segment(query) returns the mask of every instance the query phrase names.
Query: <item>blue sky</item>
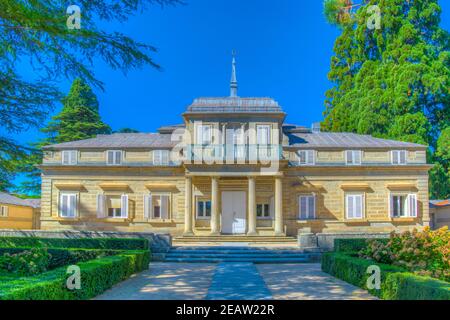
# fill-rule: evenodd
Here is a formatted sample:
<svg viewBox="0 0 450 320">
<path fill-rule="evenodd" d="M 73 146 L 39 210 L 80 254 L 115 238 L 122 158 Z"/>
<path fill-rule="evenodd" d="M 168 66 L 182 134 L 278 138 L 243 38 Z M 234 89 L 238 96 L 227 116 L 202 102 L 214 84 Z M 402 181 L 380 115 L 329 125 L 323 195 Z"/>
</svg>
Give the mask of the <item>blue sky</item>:
<svg viewBox="0 0 450 320">
<path fill-rule="evenodd" d="M 160 8 L 156 6 L 122 24 L 115 24 L 109 27 L 131 36 L 136 40 L 156 46 L 159 50 L 153 59 L 165 69 L 161 72 L 149 67 L 131 72 L 126 76 L 119 71 L 111 69 L 103 63 L 95 64 L 96 77 L 105 83 L 105 91 L 95 90 L 99 100 L 102 119 L 114 129 L 129 127 L 145 132 L 152 132 L 162 125 L 181 123 L 180 115 L 194 98 L 202 96 L 228 96 L 231 67 L 231 50 L 237 50 L 237 67 L 240 96 L 268 96 L 277 100 L 288 114 L 287 122 L 306 125 L 322 120 L 324 93 L 332 84 L 326 79 L 334 42 L 340 31 L 326 22 L 322 13 L 322 0 L 185 0 L 188 5 Z M 443 9 L 442 27 L 450 31 L 450 1 L 440 0 Z M 33 129 L 16 136 L 20 142 L 30 142 L 39 139 L 38 131 Z M 70 81 L 62 81 L 61 85 L 62 92 L 68 92 Z"/>
</svg>

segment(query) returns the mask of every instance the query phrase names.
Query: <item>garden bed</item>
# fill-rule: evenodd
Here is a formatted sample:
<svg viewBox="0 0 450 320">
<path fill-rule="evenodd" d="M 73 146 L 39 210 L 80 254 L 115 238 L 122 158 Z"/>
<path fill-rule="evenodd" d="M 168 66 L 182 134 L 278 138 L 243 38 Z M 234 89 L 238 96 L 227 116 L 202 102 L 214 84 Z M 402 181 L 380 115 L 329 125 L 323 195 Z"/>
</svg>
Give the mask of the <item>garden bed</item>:
<svg viewBox="0 0 450 320">
<path fill-rule="evenodd" d="M 353 256 L 349 253 L 328 252 L 322 255 L 322 270 L 338 278 L 368 291 L 372 294 L 383 299 L 390 300 L 450 300 L 450 284 L 430 277 L 423 277 L 407 272 L 399 267 L 377 263 L 369 260 L 363 259 Z M 380 290 L 368 290 L 366 283 L 369 276 L 366 269 L 372 265 L 376 265 L 380 267 L 381 273 L 381 286 Z"/>
<path fill-rule="evenodd" d="M 100 294 L 114 285 L 126 279 L 133 274 L 148 269 L 150 257 L 147 240 L 143 239 L 50 239 L 28 238 L 0 238 L 0 262 L 2 267 L 0 271 L 0 300 L 61 300 L 90 299 Z M 67 267 L 73 265 L 80 267 L 81 289 L 68 290 L 66 282 L 71 273 L 67 273 Z M 126 250 L 129 248 L 144 248 L 144 250 Z M 40 266 L 41 256 L 44 261 L 44 268 Z M 62 245 L 70 245 L 74 247 L 64 248 Z M 47 248 L 50 244 L 57 246 Z"/>
<path fill-rule="evenodd" d="M 368 272 L 368 268 L 375 265 L 379 267 L 381 272 L 381 285 L 379 289 L 370 289 L 370 293 L 383 299 L 394 300 L 450 300 L 450 290 L 449 275 L 450 263 L 449 256 L 450 236 L 447 229 L 432 231 L 426 228 L 423 232 L 416 231 L 399 234 L 392 234 L 390 239 L 373 240 L 359 239 L 340 239 L 335 241 L 335 252 L 329 252 L 322 255 L 322 270 L 340 279 L 367 290 L 367 279 L 373 274 Z"/>
</svg>

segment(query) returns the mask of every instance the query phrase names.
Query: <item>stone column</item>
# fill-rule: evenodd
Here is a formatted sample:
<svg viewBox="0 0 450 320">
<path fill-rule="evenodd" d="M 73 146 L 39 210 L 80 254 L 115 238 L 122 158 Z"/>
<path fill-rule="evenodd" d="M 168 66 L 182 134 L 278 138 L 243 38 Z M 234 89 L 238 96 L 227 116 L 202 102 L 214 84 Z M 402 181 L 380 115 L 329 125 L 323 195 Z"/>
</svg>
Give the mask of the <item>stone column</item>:
<svg viewBox="0 0 450 320">
<path fill-rule="evenodd" d="M 184 235 L 186 236 L 190 236 L 194 235 L 193 231 L 192 220 L 192 178 L 190 177 L 186 177 L 185 182 L 185 226 Z"/>
<path fill-rule="evenodd" d="M 248 231 L 247 235 L 251 236 L 253 235 L 257 235 L 256 228 L 256 223 L 257 219 L 256 214 L 256 187 L 255 178 L 253 177 L 249 177 L 248 180 Z"/>
<path fill-rule="evenodd" d="M 211 235 L 220 235 L 220 228 L 219 226 L 220 220 L 218 204 L 219 190 L 218 182 L 218 178 L 216 177 L 212 177 L 211 182 L 211 221 L 210 219 L 211 227 Z"/>
<path fill-rule="evenodd" d="M 282 181 L 281 177 L 276 177 L 275 180 L 275 212 L 275 235 L 280 235 L 278 236 L 284 235 L 283 225 L 282 198 Z"/>
</svg>

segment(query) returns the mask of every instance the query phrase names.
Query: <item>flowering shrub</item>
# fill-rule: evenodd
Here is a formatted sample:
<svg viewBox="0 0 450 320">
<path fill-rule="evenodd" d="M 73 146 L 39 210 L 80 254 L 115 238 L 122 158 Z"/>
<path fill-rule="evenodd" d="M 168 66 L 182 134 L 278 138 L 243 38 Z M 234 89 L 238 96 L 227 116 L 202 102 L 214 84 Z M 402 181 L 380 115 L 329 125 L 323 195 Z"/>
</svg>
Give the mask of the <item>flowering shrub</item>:
<svg viewBox="0 0 450 320">
<path fill-rule="evenodd" d="M 384 243 L 377 240 L 369 240 L 366 248 L 360 251 L 359 256 L 363 258 L 374 260 L 381 263 L 395 265 L 420 275 L 434 277 L 449 282 L 450 280 L 450 233 L 447 227 L 432 231 L 427 227 L 421 233 L 416 230 L 405 232 L 401 234 L 392 233 L 388 242 Z"/>
<path fill-rule="evenodd" d="M 4 270 L 8 272 L 14 273 L 25 276 L 29 276 L 39 274 L 46 271 L 49 265 L 50 259 L 51 257 L 46 248 L 32 248 L 32 249 L 21 252 L 20 253 L 12 254 L 5 253 L 0 259 L 0 270 Z"/>
</svg>

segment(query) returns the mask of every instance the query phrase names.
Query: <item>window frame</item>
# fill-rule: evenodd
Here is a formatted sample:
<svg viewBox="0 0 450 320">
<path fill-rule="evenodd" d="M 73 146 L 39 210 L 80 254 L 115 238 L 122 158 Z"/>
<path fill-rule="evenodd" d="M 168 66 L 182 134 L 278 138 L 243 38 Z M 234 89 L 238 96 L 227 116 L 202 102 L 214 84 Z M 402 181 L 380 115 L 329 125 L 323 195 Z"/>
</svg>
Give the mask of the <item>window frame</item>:
<svg viewBox="0 0 450 320">
<path fill-rule="evenodd" d="M 391 157 L 391 164 L 394 165 L 407 165 L 408 162 L 407 155 L 408 157 L 407 150 L 392 150 L 390 151 Z M 394 161 L 395 157 L 394 158 L 394 153 L 398 153 L 398 158 L 397 156 L 398 162 L 399 163 L 395 163 Z M 405 162 L 403 163 L 401 163 L 401 153 L 404 153 L 405 157 L 404 155 Z"/>
<path fill-rule="evenodd" d="M 79 194 L 75 192 L 61 192 L 59 193 L 58 212 L 58 216 L 59 218 L 70 219 L 75 219 L 78 217 L 79 203 Z M 70 201 L 70 197 L 75 196 L 75 201 L 74 216 L 64 215 L 63 214 L 62 202 L 63 196 L 65 196 L 69 197 L 68 200 L 68 204 L 69 206 L 72 202 Z"/>
<path fill-rule="evenodd" d="M 388 201 L 389 209 L 389 217 L 393 219 L 400 219 L 417 218 L 419 212 L 418 202 L 418 198 L 417 193 L 401 192 L 390 192 Z M 394 215 L 394 197 L 404 197 L 403 207 L 404 215 Z M 410 201 L 414 201 L 415 205 L 414 206 L 414 210 L 415 211 L 411 212 Z"/>
<path fill-rule="evenodd" d="M 317 210 L 316 195 L 314 194 L 301 194 L 299 195 L 298 196 L 298 219 L 301 220 L 315 220 L 317 216 Z M 307 214 L 308 217 L 304 218 L 302 217 L 301 213 L 301 198 L 307 198 L 306 206 Z M 312 198 L 313 200 L 313 206 L 312 217 L 309 217 L 309 199 Z"/>
<path fill-rule="evenodd" d="M 106 164 L 109 166 L 121 166 L 123 163 L 124 158 L 124 154 L 123 150 L 107 150 L 106 153 Z M 112 152 L 113 154 L 113 161 L 114 163 L 109 163 L 109 153 Z M 116 160 L 116 153 L 120 153 L 120 163 L 115 163 Z"/>
<path fill-rule="evenodd" d="M 256 127 L 256 145 L 260 146 L 269 146 L 273 143 L 271 143 L 272 136 L 271 132 L 272 126 L 268 124 L 257 124 Z M 260 138 L 262 135 L 260 137 L 260 130 L 264 129 L 263 128 L 267 130 L 267 136 L 266 134 L 267 141 L 268 142 L 264 144 L 260 142 Z"/>
<path fill-rule="evenodd" d="M 9 207 L 6 205 L 0 205 L 0 218 L 7 218 L 9 214 Z"/>
<path fill-rule="evenodd" d="M 213 143 L 213 125 L 210 123 L 197 122 L 196 137 L 196 144 L 201 146 L 212 145 Z M 205 133 L 204 129 L 209 127 L 208 136 L 206 140 L 205 139 Z"/>
<path fill-rule="evenodd" d="M 362 164 L 362 160 L 363 154 L 362 150 L 345 150 L 345 164 L 348 166 L 358 166 Z M 348 154 L 350 151 L 352 155 L 352 162 L 350 163 L 349 164 L 348 159 L 349 161 Z M 355 162 L 355 153 L 359 153 L 359 162 Z"/>
<path fill-rule="evenodd" d="M 202 198 L 198 197 L 196 200 L 196 219 L 201 220 L 210 220 L 212 215 L 212 204 L 211 199 L 206 198 Z M 210 208 L 211 208 L 210 212 L 210 216 L 208 216 L 206 215 L 207 211 L 207 205 L 208 201 L 210 204 Z M 203 203 L 203 213 L 204 214 L 200 215 L 199 208 L 199 203 Z"/>
<path fill-rule="evenodd" d="M 78 150 L 62 150 L 61 153 L 61 164 L 65 166 L 76 165 L 78 164 Z M 68 159 L 68 163 L 65 163 L 64 160 L 65 157 L 63 156 L 67 153 L 69 154 Z"/>
<path fill-rule="evenodd" d="M 168 166 L 170 163 L 170 150 L 162 149 L 156 149 L 152 151 L 152 155 L 153 165 L 160 166 Z M 158 153 L 159 153 L 161 161 L 159 162 L 158 162 L 155 160 L 157 152 Z M 163 159 L 163 153 L 167 153 L 167 162 L 164 162 Z"/>
<path fill-rule="evenodd" d="M 315 165 L 316 163 L 316 150 L 311 150 L 305 149 L 307 150 L 297 150 L 296 154 L 297 160 L 298 165 L 301 166 Z M 305 163 L 302 163 L 300 153 L 301 153 L 304 152 L 305 154 Z M 308 161 L 310 157 L 309 154 L 312 154 L 312 162 L 310 162 Z"/>
<path fill-rule="evenodd" d="M 345 193 L 344 199 L 345 217 L 346 220 L 364 220 L 366 215 L 366 209 L 365 200 L 366 196 L 365 193 L 361 193 L 354 192 L 350 193 Z M 349 217 L 349 202 L 348 197 L 350 197 L 350 196 L 354 197 L 359 196 L 361 196 L 361 217 Z M 353 204 L 356 204 L 356 198 L 353 202 Z"/>
<path fill-rule="evenodd" d="M 256 216 L 258 220 L 271 220 L 272 216 L 271 214 L 270 201 L 268 202 L 258 202 L 256 205 Z M 258 216 L 258 206 L 261 206 L 262 208 L 262 216 Z M 267 207 L 267 212 L 266 209 L 266 205 Z"/>
<path fill-rule="evenodd" d="M 172 201 L 171 197 L 171 193 L 167 192 L 152 192 L 149 194 L 151 205 L 149 209 L 149 219 L 152 220 L 169 220 L 171 216 L 171 205 Z M 162 206 L 160 206 L 160 215 L 159 217 L 155 217 L 154 205 L 155 197 L 160 197 L 160 201 L 162 196 L 166 196 L 168 200 L 167 207 L 167 217 L 163 219 L 162 209 L 161 211 Z"/>
</svg>

